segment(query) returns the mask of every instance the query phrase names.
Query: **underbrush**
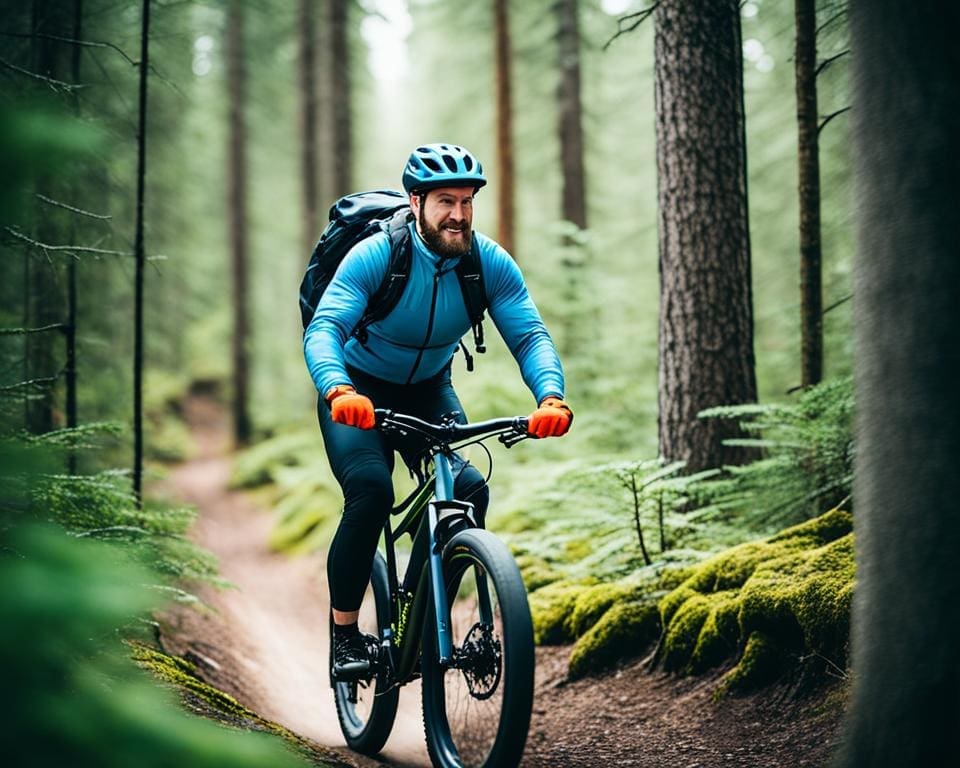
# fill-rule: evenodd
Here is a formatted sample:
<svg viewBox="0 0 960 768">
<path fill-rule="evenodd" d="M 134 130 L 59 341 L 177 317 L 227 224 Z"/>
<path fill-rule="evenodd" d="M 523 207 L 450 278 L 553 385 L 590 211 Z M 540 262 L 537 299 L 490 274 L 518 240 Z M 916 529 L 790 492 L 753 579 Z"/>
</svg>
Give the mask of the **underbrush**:
<svg viewBox="0 0 960 768">
<path fill-rule="evenodd" d="M 721 684 L 722 691 L 744 690 L 792 671 L 840 671 L 845 664 L 853 574 L 852 515 L 848 512 L 852 470 L 852 382 L 847 378 L 828 382 L 801 395 L 795 404 L 714 409 L 703 417 L 738 418 L 750 437 L 746 442 L 762 452 L 758 461 L 684 477 L 679 466 L 666 466 L 655 461 L 621 461 L 590 467 L 563 465 L 511 500 L 514 508 L 502 525 L 529 590 L 537 643 L 574 643 L 568 671 L 573 678 L 607 669 L 624 660 L 653 653 L 650 662 L 677 674 L 697 674 L 727 662 L 734 665 Z"/>
<path fill-rule="evenodd" d="M 846 659 L 849 605 L 853 582 L 852 517 L 848 510 L 854 457 L 852 380 L 843 377 L 806 391 L 791 404 L 741 406 L 713 409 L 704 418 L 737 418 L 760 457 L 750 464 L 685 475 L 682 465 L 649 460 L 566 460 L 543 444 L 521 443 L 506 458 L 500 445 L 490 448 L 497 471 L 491 480 L 491 511 L 487 525 L 506 541 L 516 557 L 528 590 L 538 644 L 573 643 L 569 671 L 576 678 L 655 651 L 651 661 L 672 673 L 697 674 L 725 663 L 734 664 L 721 686 L 724 691 L 743 690 L 798 668 L 842 669 Z M 330 473 L 316 429 L 278 435 L 239 456 L 232 481 L 236 487 L 267 489 L 277 516 L 271 543 L 281 549 L 323 547 L 336 526 L 343 498 Z M 469 458 L 485 473 L 491 459 L 475 447 Z M 401 465 L 396 472 L 399 498 L 406 482 Z"/>
</svg>

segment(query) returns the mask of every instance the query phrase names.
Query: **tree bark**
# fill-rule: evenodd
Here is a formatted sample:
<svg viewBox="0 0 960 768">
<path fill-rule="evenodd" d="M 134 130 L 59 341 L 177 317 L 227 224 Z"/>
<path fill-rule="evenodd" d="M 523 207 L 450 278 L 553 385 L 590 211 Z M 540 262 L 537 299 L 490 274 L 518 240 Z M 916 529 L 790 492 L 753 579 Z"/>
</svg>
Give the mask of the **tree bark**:
<svg viewBox="0 0 960 768">
<path fill-rule="evenodd" d="M 960 260 L 957 256 L 956 218 L 960 205 L 957 180 L 960 170 L 960 55 L 954 36 L 960 24 L 960 11 L 955 4 L 920 4 L 905 15 L 899 3 L 855 1 L 850 12 L 853 57 L 853 136 L 858 242 L 854 274 L 855 386 L 857 405 L 857 450 L 855 473 L 857 586 L 853 608 L 852 653 L 854 687 L 847 739 L 837 764 L 845 768 L 942 765 L 954 751 L 960 714 L 960 573 L 956 561 L 960 545 L 960 472 L 960 391 L 953 372 L 960 369 Z"/>
<path fill-rule="evenodd" d="M 751 452 L 722 445 L 723 440 L 741 435 L 738 425 L 721 419 L 698 420 L 698 412 L 712 406 L 756 401 L 749 230 L 748 225 L 741 50 L 737 0 L 702 0 L 694 4 L 671 0 L 661 0 L 655 13 L 655 76 L 659 217 L 659 248 L 661 295 L 659 335 L 659 449 L 663 458 L 685 461 L 690 472 L 751 459 Z"/>
<path fill-rule="evenodd" d="M 579 14 L 579 0 L 560 0 L 557 5 L 559 32 L 558 38 L 560 79 L 558 91 L 560 148 L 562 177 L 562 218 L 584 230 L 587 226 L 584 161 L 584 145 L 582 120 Z"/>
<path fill-rule="evenodd" d="M 78 415 L 77 400 L 78 384 L 76 350 L 77 324 L 77 265 L 75 259 L 70 259 L 68 263 L 67 286 L 67 316 L 65 332 L 66 364 L 65 369 L 66 391 L 66 427 L 75 428 L 78 424 Z M 82 40 L 83 0 L 73 0 L 73 20 L 72 39 Z M 81 58 L 81 46 L 74 44 L 71 56 L 71 81 L 76 84 L 80 84 Z M 70 450 L 68 457 L 68 472 L 75 475 L 77 468 L 77 450 Z M 80 118 L 80 101 L 78 95 L 73 96 L 73 109 L 75 117 Z M 70 242 L 76 242 L 77 230 L 75 219 L 71 219 L 71 231 Z M 80 198 L 81 192 L 80 185 L 74 181 L 73 187 L 75 200 Z"/>
<path fill-rule="evenodd" d="M 323 75 L 328 78 L 327 90 L 329 105 L 326 117 L 330 125 L 328 133 L 330 140 L 324 160 L 329 163 L 332 171 L 331 201 L 353 191 L 352 186 L 352 94 L 351 61 L 348 28 L 349 3 L 345 0 L 327 0 L 327 17 L 329 53 Z"/>
<path fill-rule="evenodd" d="M 44 255 L 27 249 L 25 257 L 25 292 L 24 327 L 42 328 L 63 323 L 63 307 L 62 282 L 56 266 Z M 50 38 L 69 34 L 68 17 L 59 5 L 41 0 L 34 0 L 32 7 L 32 29 L 35 36 L 31 44 L 33 60 L 32 70 L 43 76 L 64 81 L 66 73 L 65 46 Z M 59 363 L 55 349 L 59 338 L 51 331 L 25 334 L 24 381 L 38 381 L 58 376 Z M 35 434 L 49 432 L 57 426 L 55 391 L 58 383 L 43 382 L 27 388 L 25 404 L 25 425 L 28 431 Z M 43 204 L 35 204 L 35 235 L 38 242 L 57 242 L 66 236 L 58 217 L 44 208 Z M 36 181 L 35 191 L 46 197 L 58 197 L 57 180 L 53 175 L 45 174 Z"/>
<path fill-rule="evenodd" d="M 516 258 L 515 237 L 513 117 L 512 109 L 511 50 L 508 9 L 508 0 L 494 0 L 494 9 L 496 116 L 496 134 L 497 152 L 496 156 L 498 201 L 498 242 Z"/>
<path fill-rule="evenodd" d="M 315 0 L 300 0 L 298 37 L 299 43 L 298 67 L 300 95 L 301 175 L 301 230 L 301 250 L 304 260 L 311 252 L 319 233 L 318 228 L 319 217 L 318 213 L 317 120 L 316 34 L 314 12 Z"/>
<path fill-rule="evenodd" d="M 816 29 L 816 0 L 795 0 L 796 37 L 795 62 L 798 135 L 798 151 L 800 232 L 801 354 L 801 383 L 804 388 L 820 383 L 823 375 L 823 350 L 820 197 L 816 63 L 817 48 Z"/>
<path fill-rule="evenodd" d="M 143 408 L 144 328 L 143 321 L 145 254 L 144 216 L 145 206 L 147 89 L 147 76 L 149 68 L 149 44 L 150 0 L 142 0 L 141 51 L 139 66 L 139 92 L 137 141 L 138 147 L 135 238 L 134 251 L 135 256 L 134 341 L 134 430 L 134 454 L 133 489 L 138 505 L 142 505 L 143 443 Z"/>
<path fill-rule="evenodd" d="M 252 430 L 248 407 L 249 371 L 248 347 L 249 343 L 248 302 L 247 175 L 245 106 L 246 92 L 246 75 L 244 59 L 244 0 L 230 0 L 227 18 L 227 57 L 229 100 L 229 144 L 227 169 L 229 240 L 232 255 L 233 301 L 234 318 L 232 344 L 233 378 L 233 407 L 234 437 L 238 446 L 249 442 Z"/>
</svg>

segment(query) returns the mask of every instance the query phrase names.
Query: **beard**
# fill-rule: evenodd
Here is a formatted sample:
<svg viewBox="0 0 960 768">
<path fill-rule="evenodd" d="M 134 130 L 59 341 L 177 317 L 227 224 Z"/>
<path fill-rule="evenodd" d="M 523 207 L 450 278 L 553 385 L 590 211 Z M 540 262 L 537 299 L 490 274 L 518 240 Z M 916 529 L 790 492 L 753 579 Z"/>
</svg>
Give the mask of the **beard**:
<svg viewBox="0 0 960 768">
<path fill-rule="evenodd" d="M 427 222 L 424 213 L 422 205 L 418 219 L 421 235 L 424 241 L 430 249 L 442 257 L 450 258 L 466 256 L 470 251 L 472 246 L 472 232 L 470 226 L 464 222 L 456 227 L 463 233 L 463 239 L 461 243 L 445 241 L 443 233 L 444 227 L 451 228 L 450 224 L 445 224 L 440 227 L 435 227 Z"/>
</svg>

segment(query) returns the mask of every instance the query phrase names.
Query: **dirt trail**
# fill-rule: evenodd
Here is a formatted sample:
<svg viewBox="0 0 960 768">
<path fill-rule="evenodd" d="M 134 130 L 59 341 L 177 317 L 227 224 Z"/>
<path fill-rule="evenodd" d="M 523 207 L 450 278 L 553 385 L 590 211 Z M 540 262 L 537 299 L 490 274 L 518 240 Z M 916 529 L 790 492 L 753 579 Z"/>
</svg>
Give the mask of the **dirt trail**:
<svg viewBox="0 0 960 768">
<path fill-rule="evenodd" d="M 425 768 L 430 765 L 423 742 L 419 685 L 410 685 L 401 690 L 401 707 L 393 733 L 378 761 L 362 758 L 344 749 L 326 673 L 328 597 L 322 555 L 291 557 L 269 551 L 266 544 L 273 520 L 269 511 L 258 507 L 246 495 L 227 490 L 230 463 L 223 409 L 201 398 L 189 402 L 187 416 L 199 449 L 198 457 L 176 468 L 157 491 L 197 506 L 200 514 L 192 535 L 198 542 L 218 556 L 223 576 L 237 588 L 225 590 L 204 589 L 202 596 L 216 611 L 178 610 L 170 615 L 164 638 L 165 647 L 198 663 L 204 679 L 266 718 L 279 723 L 313 743 L 333 747 L 345 763 L 359 767 Z M 607 676 L 574 682 L 565 680 L 569 648 L 537 648 L 537 694 L 523 768 L 564 768 L 568 766 L 633 766 L 699 768 L 782 766 L 825 766 L 837 741 L 845 691 L 842 682 L 806 699 L 796 699 L 778 688 L 716 704 L 710 698 L 717 678 L 681 679 L 647 672 L 641 663 L 630 664 Z"/>
<path fill-rule="evenodd" d="M 269 511 L 257 507 L 243 494 L 227 490 L 231 464 L 223 409 L 204 399 L 190 400 L 187 415 L 198 448 L 197 457 L 176 468 L 157 491 L 198 507 L 200 515 L 193 529 L 193 539 L 219 557 L 221 574 L 236 588 L 224 590 L 202 589 L 202 597 L 215 611 L 178 610 L 169 616 L 170 626 L 164 636 L 165 648 L 198 662 L 204 679 L 257 713 L 318 744 L 336 747 L 346 761 L 362 767 L 384 765 L 411 768 L 430 765 L 423 742 L 418 689 L 411 685 L 402 691 L 397 724 L 380 761 L 365 760 L 344 749 L 326 671 L 328 648 L 327 626 L 328 600 L 324 562 L 320 555 L 291 557 L 269 551 L 266 543 L 273 520 Z"/>
</svg>

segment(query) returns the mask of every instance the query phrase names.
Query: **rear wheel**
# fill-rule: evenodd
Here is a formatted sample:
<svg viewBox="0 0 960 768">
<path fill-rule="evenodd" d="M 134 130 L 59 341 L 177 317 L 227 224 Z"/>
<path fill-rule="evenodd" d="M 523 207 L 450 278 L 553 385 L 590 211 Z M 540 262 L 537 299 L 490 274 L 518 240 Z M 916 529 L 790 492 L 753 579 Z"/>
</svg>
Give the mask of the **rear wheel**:
<svg viewBox="0 0 960 768">
<path fill-rule="evenodd" d="M 450 669 L 440 668 L 433 610 L 424 629 L 422 686 L 424 719 L 428 750 L 435 767 L 506 768 L 520 764 L 528 730 L 533 698 L 534 668 L 533 630 L 524 586 L 516 564 L 503 543 L 486 530 L 472 529 L 456 535 L 444 550 L 443 570 L 451 605 L 453 656 Z"/>
<path fill-rule="evenodd" d="M 347 744 L 352 750 L 372 756 L 381 750 L 391 732 L 398 706 L 399 688 L 394 686 L 388 690 L 386 686 L 392 684 L 381 674 L 369 680 L 333 683 L 336 708 L 341 729 Z M 378 641 L 382 639 L 382 630 L 390 625 L 390 598 L 386 563 L 378 552 L 374 559 L 370 584 L 364 596 L 359 621 L 360 630 L 376 637 Z"/>
</svg>

